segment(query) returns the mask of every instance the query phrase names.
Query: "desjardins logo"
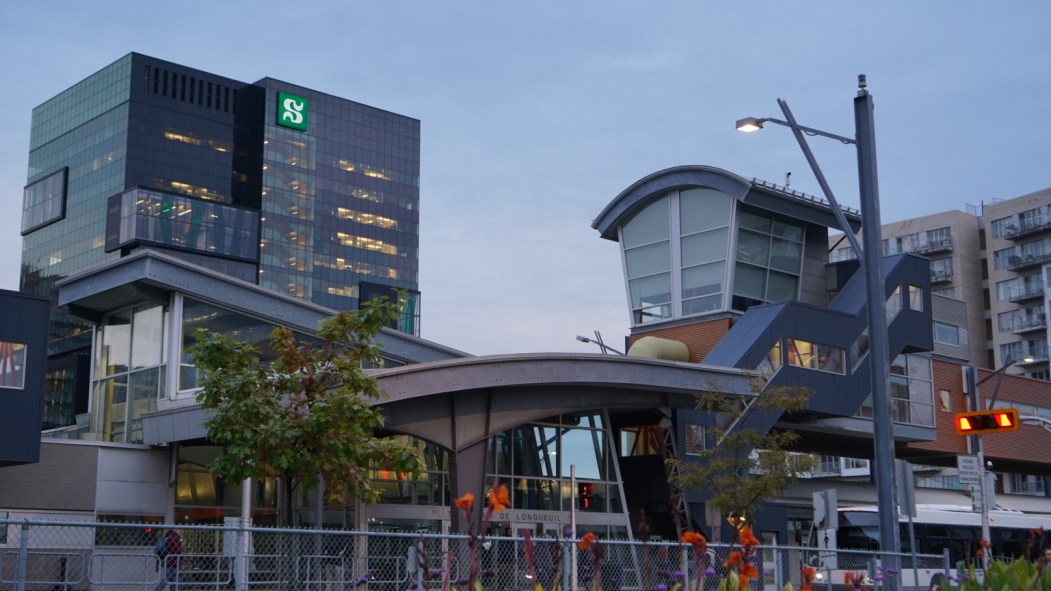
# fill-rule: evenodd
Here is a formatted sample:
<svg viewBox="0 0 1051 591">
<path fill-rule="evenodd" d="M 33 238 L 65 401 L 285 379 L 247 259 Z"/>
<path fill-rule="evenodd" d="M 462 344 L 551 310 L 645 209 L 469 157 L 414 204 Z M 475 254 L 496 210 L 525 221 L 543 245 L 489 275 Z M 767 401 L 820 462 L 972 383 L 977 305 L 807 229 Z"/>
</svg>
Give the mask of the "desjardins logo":
<svg viewBox="0 0 1051 591">
<path fill-rule="evenodd" d="M 308 118 L 309 100 L 304 97 L 285 92 L 278 92 L 277 99 L 277 109 L 276 120 L 277 124 L 283 126 L 303 131 L 307 131 Z"/>
</svg>

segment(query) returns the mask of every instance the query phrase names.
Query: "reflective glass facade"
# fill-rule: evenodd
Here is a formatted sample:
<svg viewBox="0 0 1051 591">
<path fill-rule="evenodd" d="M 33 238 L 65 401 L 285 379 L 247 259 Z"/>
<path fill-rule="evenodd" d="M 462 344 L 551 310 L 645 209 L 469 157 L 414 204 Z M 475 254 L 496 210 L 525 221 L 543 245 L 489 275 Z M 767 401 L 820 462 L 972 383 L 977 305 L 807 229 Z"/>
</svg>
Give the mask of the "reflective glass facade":
<svg viewBox="0 0 1051 591">
<path fill-rule="evenodd" d="M 34 109 L 28 171 L 23 208 L 22 291 L 53 295 L 55 282 L 144 247 L 159 249 L 202 266 L 336 309 L 353 309 L 359 304 L 359 280 L 412 291 L 418 289 L 419 121 L 268 78 L 249 84 L 137 54 L 129 54 Z M 86 354 L 90 343 L 90 327 L 56 311 L 52 316 L 50 344 L 52 383 L 68 385 L 82 382 L 67 375 L 76 364 L 59 362 L 62 355 Z M 298 99 L 302 123 L 293 127 L 278 125 L 278 94 Z M 78 407 L 65 404 L 68 390 L 49 395 L 57 408 Z M 398 327 L 415 335 L 420 332 L 415 314 Z"/>
<path fill-rule="evenodd" d="M 358 284 L 362 281 L 412 290 L 418 287 L 419 167 L 419 121 L 271 79 L 257 83 L 266 89 L 262 176 L 263 211 L 259 285 L 337 309 L 356 308 L 361 295 Z M 286 90 L 306 100 L 306 130 L 285 126 L 278 123 L 278 89 Z M 406 331 L 418 335 L 418 325 Z"/>
<path fill-rule="evenodd" d="M 671 191 L 650 201 L 621 227 L 620 240 L 622 246 L 629 298 L 635 326 L 668 319 L 732 310 L 741 311 L 760 303 L 798 300 L 804 255 L 805 223 L 801 220 L 736 202 L 730 195 L 708 187 L 693 187 Z"/>
</svg>

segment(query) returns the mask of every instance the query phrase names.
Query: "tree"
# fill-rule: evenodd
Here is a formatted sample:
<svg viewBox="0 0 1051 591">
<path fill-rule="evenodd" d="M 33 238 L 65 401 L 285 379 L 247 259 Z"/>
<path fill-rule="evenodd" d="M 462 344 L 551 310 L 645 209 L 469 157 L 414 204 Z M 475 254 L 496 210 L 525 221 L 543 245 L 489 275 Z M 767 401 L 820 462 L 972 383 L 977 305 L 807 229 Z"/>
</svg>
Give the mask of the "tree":
<svg viewBox="0 0 1051 591">
<path fill-rule="evenodd" d="M 699 461 L 669 459 L 675 466 L 672 484 L 683 490 L 705 490 L 711 495 L 709 500 L 723 515 L 751 516 L 757 508 L 779 497 L 799 476 L 813 469 L 814 461 L 812 456 L 790 452 L 800 436 L 792 430 L 776 429 L 762 432 L 747 426 L 750 419 L 765 413 L 786 414 L 802 411 L 812 393 L 809 389 L 797 387 L 762 387 L 757 384 L 755 397 L 742 409 L 742 399 L 717 393 L 705 393 L 698 396 L 697 408 L 717 415 L 716 425 L 711 428 L 706 447 L 698 453 Z"/>
<path fill-rule="evenodd" d="M 355 498 L 374 503 L 378 495 L 369 476 L 370 469 L 385 468 L 418 476 L 422 464 L 413 449 L 402 441 L 374 437 L 374 432 L 385 424 L 383 414 L 372 403 L 386 395 L 375 379 L 363 371 L 362 364 L 376 364 L 379 350 L 374 340 L 382 327 L 398 314 L 399 303 L 385 299 L 366 302 L 360 310 L 341 312 L 325 321 L 317 336 L 321 343 L 299 342 L 290 329 L 279 327 L 270 334 L 275 361 L 263 364 L 254 345 L 198 329 L 192 353 L 203 389 L 196 395 L 206 414 L 204 425 L 211 441 L 225 449 L 209 468 L 227 481 L 279 477 L 284 485 L 284 524 L 291 525 L 292 494 L 297 487 L 315 488 L 323 477 L 327 498 Z"/>
</svg>

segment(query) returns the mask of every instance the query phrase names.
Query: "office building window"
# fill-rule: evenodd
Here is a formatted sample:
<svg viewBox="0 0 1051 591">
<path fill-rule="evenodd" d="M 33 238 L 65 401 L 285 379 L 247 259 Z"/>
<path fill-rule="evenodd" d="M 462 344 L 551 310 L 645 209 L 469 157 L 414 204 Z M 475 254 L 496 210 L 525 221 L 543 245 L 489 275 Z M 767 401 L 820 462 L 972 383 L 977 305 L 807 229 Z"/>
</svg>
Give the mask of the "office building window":
<svg viewBox="0 0 1051 591">
<path fill-rule="evenodd" d="M 24 188 L 24 197 L 21 232 L 23 235 L 61 219 L 65 217 L 65 204 L 68 168 L 62 169 Z"/>
<path fill-rule="evenodd" d="M 934 322 L 934 341 L 938 343 L 954 346 L 959 346 L 960 342 L 959 333 L 959 327 L 953 325 L 940 322 Z"/>
</svg>

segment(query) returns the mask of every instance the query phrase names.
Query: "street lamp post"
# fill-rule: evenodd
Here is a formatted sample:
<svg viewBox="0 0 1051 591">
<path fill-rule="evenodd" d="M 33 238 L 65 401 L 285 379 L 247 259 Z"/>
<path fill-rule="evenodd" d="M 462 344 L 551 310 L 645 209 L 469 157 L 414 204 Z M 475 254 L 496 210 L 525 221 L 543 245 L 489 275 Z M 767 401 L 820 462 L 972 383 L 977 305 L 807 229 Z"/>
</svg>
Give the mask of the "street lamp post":
<svg viewBox="0 0 1051 591">
<path fill-rule="evenodd" d="M 738 129 L 745 131 L 758 129 L 762 122 L 771 122 L 791 128 L 848 239 L 862 261 L 862 269 L 865 274 L 867 312 L 870 346 L 871 387 L 874 411 L 873 423 L 877 494 L 881 551 L 887 554 L 883 565 L 890 567 L 897 564 L 900 544 L 895 495 L 893 427 L 890 412 L 889 383 L 889 365 L 883 272 L 881 228 L 875 147 L 874 106 L 864 75 L 858 75 L 859 89 L 854 101 L 855 123 L 855 139 L 848 138 L 799 125 L 783 100 L 777 100 L 788 121 L 750 118 L 738 121 Z M 860 200 L 862 216 L 862 245 L 857 243 L 805 140 L 803 133 L 827 137 L 855 145 L 857 152 Z"/>
<path fill-rule="evenodd" d="M 601 336 L 600 332 L 596 330 L 595 332 L 596 338 L 592 339 L 581 335 L 576 336 L 576 340 L 585 343 L 593 343 L 601 348 L 603 354 L 607 354 L 610 352 L 620 355 L 624 355 L 624 353 L 605 344 Z"/>
</svg>

